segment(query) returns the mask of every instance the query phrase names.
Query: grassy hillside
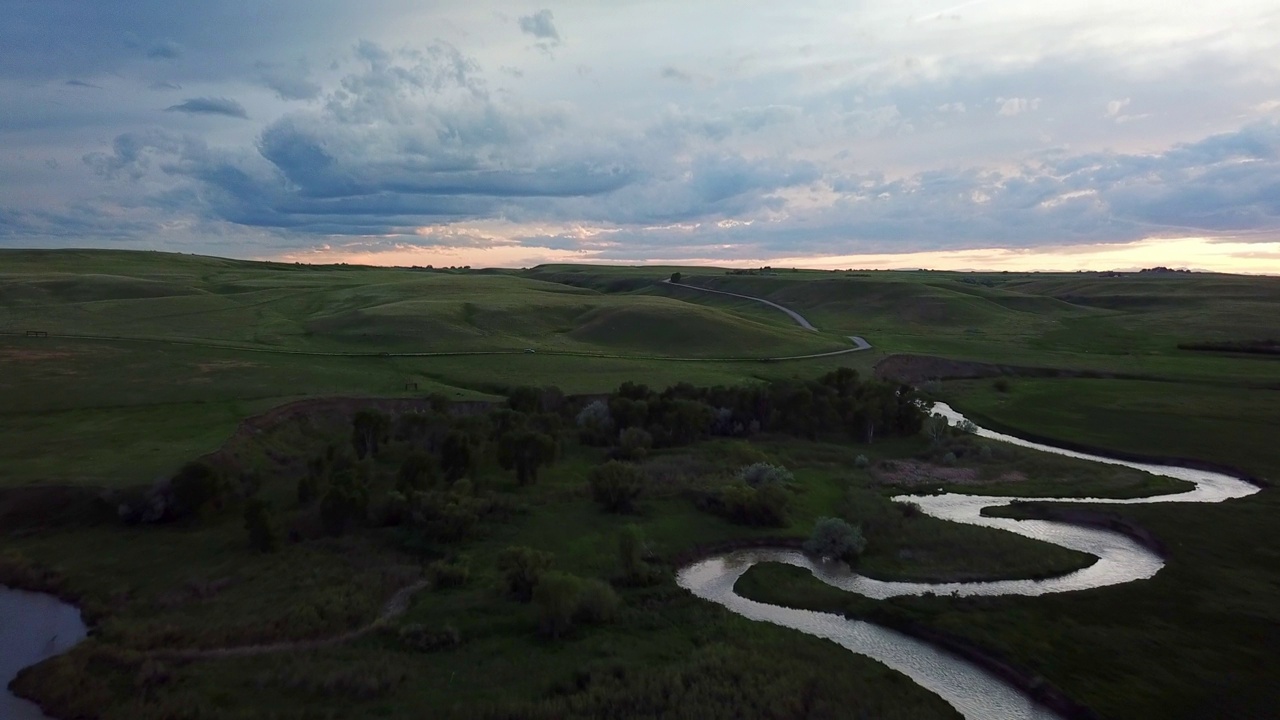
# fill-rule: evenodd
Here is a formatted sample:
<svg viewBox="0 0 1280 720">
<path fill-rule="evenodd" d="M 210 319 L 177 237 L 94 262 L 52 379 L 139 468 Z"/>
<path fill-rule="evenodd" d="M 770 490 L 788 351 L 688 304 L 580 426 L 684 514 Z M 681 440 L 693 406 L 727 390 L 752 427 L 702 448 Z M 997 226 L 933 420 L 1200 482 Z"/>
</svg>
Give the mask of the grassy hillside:
<svg viewBox="0 0 1280 720">
<path fill-rule="evenodd" d="M 43 331 L 56 334 L 177 340 L 279 350 L 314 352 L 446 352 L 532 349 L 587 353 L 636 352 L 684 357 L 725 357 L 803 354 L 839 349 L 840 341 L 793 327 L 768 324 L 661 297 L 622 298 L 559 284 L 498 274 L 453 274 L 409 270 L 260 264 L 154 253 L 22 252 L 4 252 L 0 284 L 0 328 L 8 332 Z"/>
<path fill-rule="evenodd" d="M 1196 380 L 1230 380 L 1255 384 L 1280 384 L 1280 363 L 1245 360 L 1178 349 L 1179 343 L 1280 338 L 1280 278 L 1205 274 L 998 273 L 781 271 L 755 275 L 736 275 L 709 268 L 681 268 L 684 283 L 766 298 L 798 311 L 823 330 L 865 336 L 882 351 L 924 353 L 964 359 L 1097 370 Z M 758 319 L 765 319 L 771 312 L 761 305 L 667 287 L 636 289 L 637 268 L 544 266 L 527 271 L 526 276 L 609 292 L 658 292 Z"/>
<path fill-rule="evenodd" d="M 0 361 L 0 431 L 12 441 L 0 444 L 4 483 L 75 482 L 115 485 L 146 482 L 215 447 L 243 417 L 298 397 L 333 395 L 420 395 L 437 391 L 455 399 L 492 398 L 495 391 L 522 384 L 555 385 L 574 393 L 605 391 L 637 378 L 661 387 L 683 381 L 714 385 L 799 373 L 808 377 L 847 363 L 870 369 L 873 353 L 783 364 L 708 360 L 804 354 L 849 347 L 839 336 L 808 332 L 766 314 L 753 318 L 669 297 L 605 295 L 594 290 L 482 271 L 460 274 L 339 266 L 314 267 L 158 253 L 99 251 L 0 251 L 0 333 Z M 384 357 L 379 354 L 461 351 L 515 353 L 456 357 Z M 52 338 L 23 337 L 31 329 L 51 332 Z M 660 273 L 636 275 L 649 286 Z"/>
</svg>

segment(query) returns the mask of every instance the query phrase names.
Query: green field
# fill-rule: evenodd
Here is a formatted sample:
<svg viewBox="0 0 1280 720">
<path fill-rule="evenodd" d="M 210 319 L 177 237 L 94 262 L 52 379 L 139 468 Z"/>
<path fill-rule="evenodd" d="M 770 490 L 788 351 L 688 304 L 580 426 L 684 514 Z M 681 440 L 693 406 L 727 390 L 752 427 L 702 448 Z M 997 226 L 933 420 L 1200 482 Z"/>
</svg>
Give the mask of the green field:
<svg viewBox="0 0 1280 720">
<path fill-rule="evenodd" d="M 563 454 L 534 486 L 519 486 L 489 453 L 469 477 L 507 509 L 463 542 L 423 546 L 397 527 L 371 527 L 339 537 L 313 537 L 314 512 L 298 505 L 296 484 L 305 462 L 328 446 L 351 447 L 351 417 L 332 413 L 297 419 L 226 442 L 242 421 L 294 400 L 336 397 L 502 401 L 513 388 L 557 386 L 567 394 L 604 394 L 631 380 L 658 390 L 681 382 L 703 387 L 814 379 L 843 366 L 870 377 L 876 362 L 900 352 L 1101 375 L 930 382 L 927 390 L 986 425 L 1120 451 L 1214 461 L 1267 479 L 1280 479 L 1280 362 L 1269 357 L 1182 350 L 1179 343 L 1253 341 L 1280 337 L 1280 280 L 1234 276 L 783 271 L 737 276 L 705 268 L 544 266 L 525 271 L 444 271 L 257 263 L 172 254 L 101 251 L 0 251 L 0 489 L 68 485 L 136 492 L 195 458 L 223 448 L 258 480 L 282 527 L 304 537 L 269 555 L 249 551 L 239 507 L 190 523 L 124 527 L 111 518 L 46 527 L 0 491 L 0 514 L 22 519 L 4 538 L 0 577 L 37 587 L 53 578 L 100 621 L 95 639 L 24 679 L 24 690 L 54 701 L 62 715 L 116 718 L 422 717 L 599 717 L 627 708 L 651 717 L 955 717 L 947 706 L 902 676 L 823 641 L 738 618 L 675 587 L 669 560 L 703 544 L 754 537 L 803 537 L 819 516 L 840 515 L 861 526 L 870 541 L 858 567 L 872 577 L 941 580 L 1042 576 L 1081 567 L 1089 557 L 1001 532 L 913 516 L 887 498 L 937 487 L 986 494 L 1127 496 L 1177 491 L 1181 486 L 1123 470 L 996 447 L 981 456 L 968 437 L 931 445 L 921 436 L 862 442 L 834 432 L 810 439 L 776 433 L 655 450 L 643 463 L 657 483 L 632 516 L 601 513 L 584 479 L 608 454 L 563 430 Z M 1280 640 L 1280 559 L 1267 542 L 1277 511 L 1273 490 L 1219 505 L 1147 505 L 1117 510 L 1168 545 L 1169 565 L 1151 581 L 1051 597 L 872 601 L 841 594 L 782 567 L 755 567 L 739 589 L 764 601 L 919 623 L 971 641 L 1029 669 L 1108 718 L 1272 717 Z M 510 544 L 552 552 L 557 570 L 614 582 L 623 603 L 616 620 L 555 642 L 538 636 L 536 613 L 501 594 L 497 557 Z M 466 564 L 472 577 L 459 589 L 421 593 L 391 630 L 322 650 L 186 663 L 148 661 L 146 651 L 322 637 L 371 621 L 389 595 L 441 558 Z M 770 529 L 734 524 L 697 504 L 742 466 L 761 459 L 787 466 L 795 475 L 787 523 Z M 628 523 L 640 527 L 659 580 L 639 587 L 617 582 L 617 537 Z M 678 270 L 684 283 L 766 298 L 797 310 L 822 330 L 814 334 L 759 303 L 691 291 L 658 282 Z M 426 653 L 396 634 L 404 625 L 458 629 L 465 643 Z M 964 483 L 917 486 L 894 472 L 903 465 L 972 472 Z M 373 469 L 373 497 L 385 496 L 410 446 L 396 442 Z M 764 360 L 846 348 L 852 333 L 871 341 L 873 351 L 795 361 Z"/>
</svg>

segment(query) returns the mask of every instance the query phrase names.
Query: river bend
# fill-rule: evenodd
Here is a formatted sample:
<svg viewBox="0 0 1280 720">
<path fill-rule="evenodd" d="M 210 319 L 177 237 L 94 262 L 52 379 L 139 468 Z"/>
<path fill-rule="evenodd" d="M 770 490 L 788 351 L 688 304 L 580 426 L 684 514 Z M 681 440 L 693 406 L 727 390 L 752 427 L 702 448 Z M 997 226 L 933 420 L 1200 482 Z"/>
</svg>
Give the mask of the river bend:
<svg viewBox="0 0 1280 720">
<path fill-rule="evenodd" d="M 1218 502 L 1258 492 L 1257 486 L 1223 473 L 1155 464 L 1132 462 L 1058 448 L 977 427 L 976 434 L 982 437 L 1084 460 L 1125 466 L 1194 483 L 1194 488 L 1182 493 L 1130 499 L 1080 498 L 1029 498 L 978 496 L 953 493 L 934 495 L 901 495 L 894 500 L 917 503 L 927 515 L 955 522 L 998 528 L 1097 556 L 1098 560 L 1090 566 L 1062 576 L 1040 580 L 940 583 L 879 581 L 857 574 L 842 563 L 817 562 L 792 549 L 749 549 L 720 554 L 689 564 L 678 573 L 678 583 L 698 597 L 714 602 L 748 619 L 776 624 L 827 639 L 903 673 L 923 687 L 939 695 L 969 720 L 1047 720 L 1060 717 L 1005 681 L 970 662 L 921 641 L 874 624 L 830 614 L 770 605 L 743 598 L 734 591 L 735 582 L 755 563 L 774 562 L 805 568 L 826 584 L 874 599 L 925 593 L 971 595 L 1038 595 L 1103 587 L 1150 578 L 1163 567 L 1162 558 L 1121 533 L 1048 520 L 1019 520 L 981 516 L 982 508 L 1001 506 L 1022 499 L 1046 502 L 1133 504 L 1159 502 Z M 964 416 L 940 402 L 931 409 L 954 425 L 965 420 Z"/>
</svg>

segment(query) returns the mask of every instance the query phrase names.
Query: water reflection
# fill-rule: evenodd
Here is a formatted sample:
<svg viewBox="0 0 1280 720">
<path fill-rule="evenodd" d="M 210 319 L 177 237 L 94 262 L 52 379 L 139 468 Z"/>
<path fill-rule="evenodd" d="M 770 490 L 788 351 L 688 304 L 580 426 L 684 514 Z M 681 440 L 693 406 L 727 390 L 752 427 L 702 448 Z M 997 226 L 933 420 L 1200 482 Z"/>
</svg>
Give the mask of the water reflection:
<svg viewBox="0 0 1280 720">
<path fill-rule="evenodd" d="M 931 496 L 902 495 L 894 500 L 917 503 L 925 514 L 950 521 L 997 528 L 1093 555 L 1099 559 L 1088 567 L 1063 576 L 1041 580 L 939 583 L 877 581 L 857 574 L 841 563 L 815 563 L 798 551 L 787 549 L 759 549 L 735 551 L 701 561 L 682 569 L 677 579 L 682 587 L 749 619 L 773 623 L 837 642 L 853 652 L 873 658 L 899 671 L 944 699 L 972 720 L 1020 720 L 1057 717 L 1003 680 L 958 657 L 879 626 L 833 615 L 769 605 L 745 599 L 734 592 L 735 582 L 755 563 L 775 562 L 804 568 L 828 585 L 875 599 L 926 593 L 962 595 L 1039 595 L 1115 585 L 1153 577 L 1164 564 L 1160 557 L 1128 537 L 1115 532 L 1043 520 L 1017 520 L 981 516 L 982 508 L 1006 505 L 1019 498 L 978 496 L 951 493 Z M 1158 502 L 1219 502 L 1256 493 L 1258 488 L 1237 478 L 1216 472 L 1119 460 L 1028 441 L 978 427 L 978 436 L 1079 459 L 1125 466 L 1191 482 L 1195 488 L 1183 493 L 1121 500 L 1086 498 L 1034 498 L 1041 501 L 1131 504 Z M 965 420 L 964 416 L 941 402 L 932 408 L 954 425 Z"/>
</svg>

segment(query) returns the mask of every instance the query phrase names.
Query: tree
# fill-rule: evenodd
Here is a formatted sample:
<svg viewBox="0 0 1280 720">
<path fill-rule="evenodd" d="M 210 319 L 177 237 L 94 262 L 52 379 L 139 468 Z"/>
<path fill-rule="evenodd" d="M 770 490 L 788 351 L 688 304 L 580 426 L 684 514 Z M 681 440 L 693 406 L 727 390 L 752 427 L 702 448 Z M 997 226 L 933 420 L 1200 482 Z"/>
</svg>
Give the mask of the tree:
<svg viewBox="0 0 1280 720">
<path fill-rule="evenodd" d="M 682 274 L 678 271 L 672 273 L 670 277 L 670 282 L 677 284 L 681 283 L 682 279 Z"/>
<path fill-rule="evenodd" d="M 553 558 L 551 554 L 526 547 L 512 546 L 503 550 L 497 557 L 498 567 L 503 576 L 504 585 L 508 595 L 521 602 L 528 602 L 532 599 L 534 590 L 539 583 L 544 573 L 550 569 L 553 563 Z"/>
<path fill-rule="evenodd" d="M 824 517 L 817 520 L 809 538 L 804 544 L 804 551 L 813 556 L 824 559 L 838 559 L 852 562 L 865 550 L 866 542 L 860 529 L 839 518 Z"/>
<path fill-rule="evenodd" d="M 616 461 L 610 461 L 591 469 L 588 479 L 593 498 L 606 512 L 619 513 L 626 513 L 635 510 L 635 502 L 642 492 L 644 481 L 642 473 L 633 465 Z"/>
<path fill-rule="evenodd" d="M 401 464 L 397 474 L 396 491 L 407 494 L 414 491 L 425 490 L 433 484 L 438 474 L 435 460 L 432 456 L 420 451 L 414 451 L 407 455 Z"/>
<path fill-rule="evenodd" d="M 171 480 L 170 485 L 173 501 L 172 517 L 186 517 L 199 515 L 210 505 L 220 502 L 223 488 L 222 478 L 214 468 L 203 462 L 196 461 L 186 463 Z"/>
<path fill-rule="evenodd" d="M 369 487 L 367 473 L 362 467 L 343 468 L 335 473 L 329 489 L 321 501 L 320 508 L 321 520 L 326 532 L 332 535 L 342 535 L 353 521 L 358 521 L 366 517 L 369 501 Z"/>
<path fill-rule="evenodd" d="M 442 441 L 440 464 L 446 480 L 451 483 L 463 478 L 471 473 L 478 459 L 478 451 L 470 435 L 460 430 L 451 430 Z"/>
<path fill-rule="evenodd" d="M 615 427 L 621 429 L 644 425 L 647 420 L 649 409 L 648 402 L 641 400 L 635 400 L 624 397 L 612 397 L 608 402 L 608 411 Z"/>
<path fill-rule="evenodd" d="M 639 427 L 629 427 L 620 433 L 617 454 L 620 459 L 631 460 L 640 460 L 646 456 L 653 443 L 652 435 Z"/>
<path fill-rule="evenodd" d="M 244 518 L 245 528 L 249 535 L 250 548 L 266 554 L 279 550 L 280 539 L 271 515 L 269 503 L 260 499 L 252 498 L 246 504 L 244 510 Z"/>
<path fill-rule="evenodd" d="M 591 445 L 607 445 L 612 436 L 614 425 L 608 404 L 602 400 L 595 400 L 588 404 L 577 414 L 575 421 L 579 428 L 579 435 L 582 442 Z"/>
<path fill-rule="evenodd" d="M 543 391 L 535 387 L 527 386 L 521 386 L 511 390 L 508 396 L 508 407 L 516 412 L 530 414 L 541 411 Z"/>
<path fill-rule="evenodd" d="M 504 469 L 515 469 L 517 476 L 517 481 L 521 486 L 536 483 L 539 467 L 550 466 L 556 458 L 557 450 L 555 439 L 546 434 L 524 430 L 518 430 L 505 435 L 499 440 L 498 461 Z"/>
<path fill-rule="evenodd" d="M 379 411 L 367 408 L 356 413 L 352 423 L 353 427 L 352 442 L 358 459 L 362 459 L 368 456 L 377 456 L 380 444 L 386 441 L 391 429 L 391 424 L 387 415 Z"/>
<path fill-rule="evenodd" d="M 933 414 L 923 422 L 923 432 L 935 446 L 940 443 L 949 435 L 949 425 L 945 417 L 940 414 Z"/>
</svg>

